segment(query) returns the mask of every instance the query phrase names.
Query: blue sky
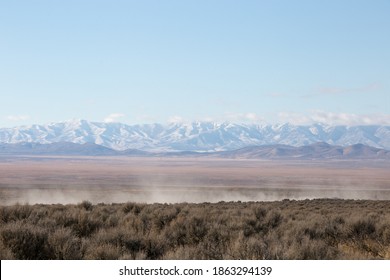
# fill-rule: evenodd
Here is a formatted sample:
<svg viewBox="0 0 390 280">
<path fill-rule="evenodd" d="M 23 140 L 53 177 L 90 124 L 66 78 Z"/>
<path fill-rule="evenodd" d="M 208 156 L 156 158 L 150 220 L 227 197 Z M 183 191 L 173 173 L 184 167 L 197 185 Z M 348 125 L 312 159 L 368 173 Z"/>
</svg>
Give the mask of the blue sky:
<svg viewBox="0 0 390 280">
<path fill-rule="evenodd" d="M 55 122 L 77 118 L 95 121 L 117 121 L 131 124 L 142 123 L 201 120 L 270 123 L 286 122 L 299 123 L 324 122 L 334 124 L 390 124 L 390 1 L 346 1 L 237 1 L 199 0 L 195 1 L 67 0 L 30 0 L 26 1 L 1 1 L 0 6 L 0 128 L 29 124 Z"/>
</svg>

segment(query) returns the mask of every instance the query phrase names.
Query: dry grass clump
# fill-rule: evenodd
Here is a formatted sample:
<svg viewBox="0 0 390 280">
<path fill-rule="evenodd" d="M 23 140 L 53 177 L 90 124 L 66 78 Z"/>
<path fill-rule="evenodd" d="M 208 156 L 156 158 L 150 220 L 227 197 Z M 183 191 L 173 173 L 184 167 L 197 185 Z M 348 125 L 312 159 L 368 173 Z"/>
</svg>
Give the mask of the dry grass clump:
<svg viewBox="0 0 390 280">
<path fill-rule="evenodd" d="M 77 205 L 17 205 L 0 207 L 0 259 L 205 259 L 390 259 L 390 201 L 363 201 L 327 199 L 297 201 L 287 200 L 275 202 L 229 202 L 190 204 L 139 204 L 135 203 L 113 204 L 93 204 L 85 200 Z"/>
</svg>

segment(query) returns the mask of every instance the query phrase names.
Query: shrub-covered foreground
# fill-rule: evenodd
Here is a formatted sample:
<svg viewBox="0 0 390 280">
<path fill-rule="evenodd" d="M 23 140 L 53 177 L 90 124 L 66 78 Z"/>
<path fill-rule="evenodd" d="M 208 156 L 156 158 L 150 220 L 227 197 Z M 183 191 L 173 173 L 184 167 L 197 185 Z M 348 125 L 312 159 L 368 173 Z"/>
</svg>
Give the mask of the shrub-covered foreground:
<svg viewBox="0 0 390 280">
<path fill-rule="evenodd" d="M 390 201 L 362 201 L 321 199 L 317 200 L 266 202 L 230 202 L 191 204 L 139 204 L 135 203 L 117 204 L 101 204 L 93 205 L 87 201 L 76 205 L 17 205 L 0 207 L 0 259 L 390 259 Z"/>
</svg>

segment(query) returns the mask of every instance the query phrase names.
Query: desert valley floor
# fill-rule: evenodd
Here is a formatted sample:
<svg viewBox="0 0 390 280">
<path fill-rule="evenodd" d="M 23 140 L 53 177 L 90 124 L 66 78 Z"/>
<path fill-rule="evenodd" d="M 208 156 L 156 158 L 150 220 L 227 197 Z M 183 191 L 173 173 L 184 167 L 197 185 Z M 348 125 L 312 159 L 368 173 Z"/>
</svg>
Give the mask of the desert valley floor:
<svg viewBox="0 0 390 280">
<path fill-rule="evenodd" d="M 267 201 L 287 199 L 297 199 L 330 198 L 390 200 L 390 162 L 383 161 L 275 161 L 199 158 L 117 157 L 36 157 L 13 156 L 0 158 L 0 205 L 8 205 L 16 203 L 77 203 L 87 199 L 93 203 L 132 202 L 165 202 L 169 203 L 182 202 L 253 201 Z"/>
</svg>

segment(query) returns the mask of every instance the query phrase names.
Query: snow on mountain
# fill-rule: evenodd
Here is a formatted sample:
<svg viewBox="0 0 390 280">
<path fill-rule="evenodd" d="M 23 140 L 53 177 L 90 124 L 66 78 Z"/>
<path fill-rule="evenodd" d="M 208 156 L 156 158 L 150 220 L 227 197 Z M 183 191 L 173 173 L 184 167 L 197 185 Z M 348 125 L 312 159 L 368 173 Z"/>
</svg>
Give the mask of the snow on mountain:
<svg viewBox="0 0 390 280">
<path fill-rule="evenodd" d="M 390 150 L 390 126 L 371 125 L 367 126 L 330 126 L 322 124 L 316 124 L 305 126 L 301 126 L 289 124 L 271 125 L 202 122 L 184 123 L 129 125 L 118 123 L 109 123 L 91 122 L 83 120 L 75 120 L 65 122 L 0 129 L 0 143 L 21 143 L 25 142 L 47 144 L 61 142 L 69 142 L 81 144 L 88 143 L 93 143 L 117 150 L 136 149 L 147 151 L 223 151 L 238 149 L 249 146 L 283 144 L 281 145 L 302 146 L 320 142 L 325 142 L 332 145 L 348 146 L 360 143 L 374 147 Z"/>
</svg>

